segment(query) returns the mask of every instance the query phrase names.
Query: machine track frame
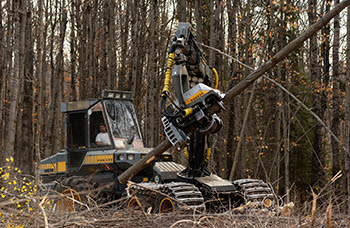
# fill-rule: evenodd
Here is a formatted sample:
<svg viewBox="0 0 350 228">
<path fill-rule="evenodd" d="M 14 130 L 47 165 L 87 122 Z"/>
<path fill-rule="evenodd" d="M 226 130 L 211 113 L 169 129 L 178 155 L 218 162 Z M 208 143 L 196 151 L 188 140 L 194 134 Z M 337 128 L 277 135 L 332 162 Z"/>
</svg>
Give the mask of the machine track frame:
<svg viewBox="0 0 350 228">
<path fill-rule="evenodd" d="M 271 185 L 261 180 L 255 179 L 239 179 L 232 182 L 234 185 L 238 186 L 238 188 L 244 197 L 246 203 L 251 202 L 252 206 L 257 208 L 260 209 L 266 208 L 267 209 L 273 209 L 277 204 L 277 198 Z"/>
<path fill-rule="evenodd" d="M 147 211 L 151 210 L 153 212 L 163 212 L 169 207 L 162 208 L 163 203 L 165 198 L 169 203 L 171 200 L 171 203 L 167 205 L 172 205 L 174 210 L 192 210 L 203 211 L 205 208 L 204 198 L 203 198 L 202 194 L 196 186 L 192 184 L 184 182 L 172 182 L 163 184 L 159 183 L 143 183 L 135 185 L 131 185 L 128 189 L 129 192 L 138 198 L 143 210 Z"/>
</svg>

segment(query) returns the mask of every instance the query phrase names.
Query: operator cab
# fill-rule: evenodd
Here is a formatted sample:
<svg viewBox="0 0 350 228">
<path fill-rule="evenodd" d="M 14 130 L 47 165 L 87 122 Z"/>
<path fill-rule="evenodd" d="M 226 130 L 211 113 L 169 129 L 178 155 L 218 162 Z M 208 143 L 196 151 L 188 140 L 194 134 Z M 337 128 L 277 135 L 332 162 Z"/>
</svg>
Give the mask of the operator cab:
<svg viewBox="0 0 350 228">
<path fill-rule="evenodd" d="M 77 171 L 82 163 L 86 153 L 89 151 L 107 151 L 126 148 L 143 148 L 144 145 L 134 106 L 132 100 L 131 92 L 122 92 L 118 91 L 104 90 L 102 93 L 102 98 L 84 101 L 68 102 L 61 103 L 61 112 L 66 114 L 67 141 L 68 159 L 68 166 L 71 171 Z M 109 139 L 111 145 L 98 146 L 96 143 L 96 135 L 100 132 L 99 128 L 101 124 L 106 126 Z"/>
</svg>

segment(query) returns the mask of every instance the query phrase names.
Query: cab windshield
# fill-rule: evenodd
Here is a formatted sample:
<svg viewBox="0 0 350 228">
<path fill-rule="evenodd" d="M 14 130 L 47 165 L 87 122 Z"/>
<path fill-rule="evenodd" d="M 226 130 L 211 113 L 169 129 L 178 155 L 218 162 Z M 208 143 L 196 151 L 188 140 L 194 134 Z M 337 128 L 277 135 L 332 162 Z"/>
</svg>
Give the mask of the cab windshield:
<svg viewBox="0 0 350 228">
<path fill-rule="evenodd" d="M 134 140 L 141 139 L 139 130 L 137 122 L 136 116 L 133 105 L 131 101 L 123 100 L 106 100 L 104 101 L 110 126 L 111 127 L 112 135 L 115 139 L 120 138 L 127 139 L 131 144 Z"/>
</svg>

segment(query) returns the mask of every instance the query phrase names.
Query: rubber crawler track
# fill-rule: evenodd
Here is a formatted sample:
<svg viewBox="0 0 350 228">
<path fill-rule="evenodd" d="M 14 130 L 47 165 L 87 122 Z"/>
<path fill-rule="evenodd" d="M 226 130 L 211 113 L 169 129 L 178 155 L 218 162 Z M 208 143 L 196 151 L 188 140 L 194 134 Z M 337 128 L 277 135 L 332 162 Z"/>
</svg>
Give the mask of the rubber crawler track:
<svg viewBox="0 0 350 228">
<path fill-rule="evenodd" d="M 271 208 L 275 205 L 276 205 L 276 196 L 275 196 L 273 188 L 267 183 L 261 180 L 255 179 L 241 179 L 231 182 L 239 187 L 247 203 L 249 201 L 255 206 L 259 207 L 263 207 L 265 199 L 270 199 L 272 203 Z"/>
<path fill-rule="evenodd" d="M 174 199 L 175 199 L 174 204 L 177 209 L 185 209 L 185 210 L 190 208 L 199 210 L 203 210 L 205 208 L 204 203 L 204 199 L 201 192 L 199 191 L 197 187 L 189 183 L 181 182 L 172 182 L 164 184 L 148 183 L 143 183 L 138 185 L 140 186 L 132 185 L 130 188 L 131 192 L 133 192 L 136 196 L 140 198 L 145 207 L 151 207 L 157 209 L 161 200 L 166 197 L 162 195 L 148 189 L 156 190 L 169 196 Z"/>
</svg>

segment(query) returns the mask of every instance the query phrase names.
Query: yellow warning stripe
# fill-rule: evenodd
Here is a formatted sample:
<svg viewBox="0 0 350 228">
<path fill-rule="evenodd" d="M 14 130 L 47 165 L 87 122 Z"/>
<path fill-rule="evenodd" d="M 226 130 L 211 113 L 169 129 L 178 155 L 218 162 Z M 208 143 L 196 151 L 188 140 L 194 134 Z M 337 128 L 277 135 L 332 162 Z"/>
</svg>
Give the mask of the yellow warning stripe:
<svg viewBox="0 0 350 228">
<path fill-rule="evenodd" d="M 50 172 L 42 172 L 45 173 L 56 173 L 57 171 L 56 167 L 56 163 L 51 163 L 47 164 L 40 164 L 39 169 L 41 170 L 45 170 L 52 169 L 52 171 Z"/>
<path fill-rule="evenodd" d="M 45 164 L 41 164 L 39 165 L 39 169 L 43 171 L 43 172 L 40 173 L 44 174 L 42 173 L 46 174 L 50 173 L 65 172 L 66 170 L 66 163 L 64 160 L 63 162 L 53 163 Z M 49 172 L 45 172 L 45 170 L 50 170 L 50 169 L 53 170 Z"/>
<path fill-rule="evenodd" d="M 94 164 L 109 163 L 113 163 L 113 155 L 90 155 L 85 157 L 84 164 Z"/>
<path fill-rule="evenodd" d="M 200 91 L 195 94 L 189 98 L 185 101 L 186 105 L 187 105 L 194 101 L 202 96 L 209 91 L 200 90 Z"/>
</svg>

